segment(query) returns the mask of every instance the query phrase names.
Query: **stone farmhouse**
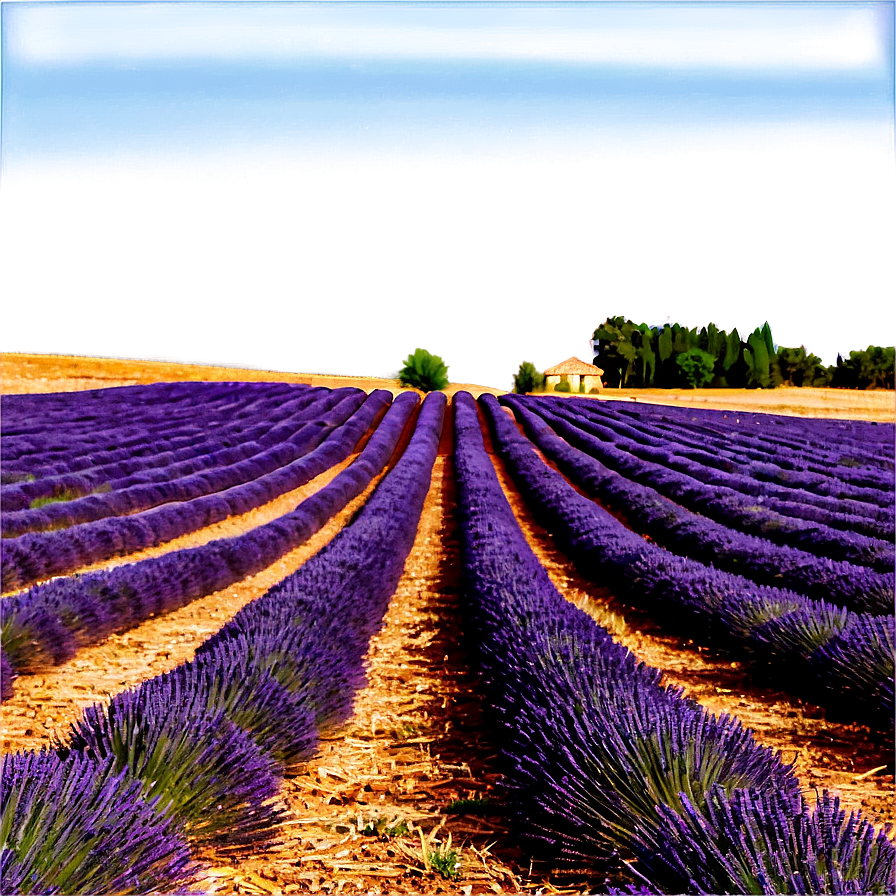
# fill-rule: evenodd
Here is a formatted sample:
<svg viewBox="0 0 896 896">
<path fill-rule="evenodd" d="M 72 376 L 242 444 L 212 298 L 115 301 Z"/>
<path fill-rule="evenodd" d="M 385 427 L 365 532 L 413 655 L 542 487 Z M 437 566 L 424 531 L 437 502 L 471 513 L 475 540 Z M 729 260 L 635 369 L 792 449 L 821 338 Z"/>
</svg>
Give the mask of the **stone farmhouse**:
<svg viewBox="0 0 896 896">
<path fill-rule="evenodd" d="M 564 380 L 568 382 L 572 393 L 579 392 L 581 385 L 585 393 L 589 393 L 593 388 L 600 392 L 603 388 L 601 377 L 604 371 L 600 368 L 585 362 L 576 357 L 571 357 L 565 361 L 545 370 L 546 388 L 551 391 L 555 385 Z"/>
</svg>

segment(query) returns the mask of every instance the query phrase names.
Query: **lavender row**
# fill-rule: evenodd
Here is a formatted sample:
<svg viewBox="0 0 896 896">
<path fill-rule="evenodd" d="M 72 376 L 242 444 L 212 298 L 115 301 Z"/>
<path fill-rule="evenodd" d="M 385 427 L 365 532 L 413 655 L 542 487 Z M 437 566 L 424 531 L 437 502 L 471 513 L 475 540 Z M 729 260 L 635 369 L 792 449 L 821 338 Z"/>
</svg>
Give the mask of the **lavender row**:
<svg viewBox="0 0 896 896">
<path fill-rule="evenodd" d="M 739 491 L 719 486 L 709 488 L 700 481 L 662 465 L 645 461 L 609 442 L 603 441 L 581 429 L 570 420 L 552 413 L 542 405 L 532 402 L 531 406 L 566 440 L 629 479 L 656 489 L 659 493 L 681 505 L 727 526 L 820 556 L 870 567 L 880 572 L 893 570 L 895 557 L 892 543 L 781 515 L 750 499 Z"/>
<path fill-rule="evenodd" d="M 72 473 L 106 463 L 150 456 L 161 451 L 186 447 L 208 437 L 209 428 L 232 426 L 236 423 L 249 426 L 258 425 L 258 419 L 271 412 L 271 398 L 257 395 L 235 407 L 231 401 L 215 409 L 207 408 L 200 403 L 194 403 L 185 419 L 178 421 L 171 418 L 166 405 L 154 405 L 152 420 L 144 425 L 135 427 L 130 420 L 119 426 L 110 426 L 98 434 L 89 430 L 83 436 L 90 440 L 88 444 L 83 437 L 57 437 L 52 428 L 42 438 L 57 440 L 54 449 L 48 453 L 29 453 L 12 460 L 4 446 L 4 455 L 16 478 L 23 481 L 66 473 Z M 308 389 L 301 389 L 282 401 L 300 407 L 308 400 Z"/>
<path fill-rule="evenodd" d="M 755 498 L 765 507 L 782 515 L 821 523 L 830 527 L 857 532 L 872 537 L 890 539 L 895 530 L 893 507 L 818 494 L 800 489 L 792 489 L 765 481 L 755 465 L 749 470 L 741 471 L 732 466 L 730 472 L 717 467 L 726 466 L 725 460 L 715 459 L 711 465 L 691 459 L 695 452 L 682 451 L 677 443 L 652 439 L 655 445 L 640 445 L 619 435 L 625 427 L 614 421 L 604 421 L 611 424 L 606 426 L 571 411 L 566 407 L 555 404 L 551 409 L 590 434 L 595 435 L 640 458 L 685 474 L 705 484 L 729 489 Z M 880 503 L 886 503 L 889 493 L 879 491 Z"/>
<path fill-rule="evenodd" d="M 4 512 L 24 510 L 36 499 L 61 499 L 84 496 L 98 489 L 112 490 L 144 482 L 151 482 L 195 472 L 223 463 L 236 462 L 273 445 L 283 438 L 285 422 L 293 416 L 307 413 L 315 406 L 328 408 L 346 393 L 342 390 L 313 389 L 304 391 L 293 397 L 279 402 L 276 408 L 264 410 L 264 416 L 238 420 L 217 428 L 209 435 L 202 426 L 202 435 L 188 438 L 182 448 L 171 449 L 169 438 L 159 451 L 82 469 L 78 472 L 49 474 L 37 479 L 5 486 L 2 490 L 2 505 Z"/>
<path fill-rule="evenodd" d="M 783 672 L 787 688 L 845 717 L 882 729 L 891 727 L 894 710 L 894 674 L 896 642 L 893 616 L 860 614 L 786 590 L 763 585 L 664 550 L 631 531 L 593 501 L 579 494 L 559 473 L 547 467 L 492 395 L 481 400 L 495 429 L 497 444 L 517 484 L 539 521 L 555 538 L 585 576 L 611 588 L 621 599 L 649 608 L 659 617 L 685 631 L 690 638 L 741 652 L 763 673 Z"/>
<path fill-rule="evenodd" d="M 842 445 L 836 450 L 824 450 L 811 447 L 808 433 L 799 441 L 795 432 L 794 438 L 768 440 L 749 436 L 729 427 L 707 425 L 685 419 L 680 421 L 661 413 L 636 414 L 634 419 L 638 420 L 655 434 L 671 433 L 678 439 L 688 438 L 701 440 L 702 447 L 720 451 L 738 461 L 749 460 L 772 463 L 782 470 L 803 470 L 841 478 L 854 485 L 880 487 L 893 479 L 893 462 L 880 451 L 873 453 Z M 626 408 L 618 407 L 616 412 L 627 417 L 631 416 Z"/>
<path fill-rule="evenodd" d="M 524 425 L 530 438 L 572 481 L 611 510 L 622 514 L 630 526 L 671 551 L 746 577 L 756 582 L 785 588 L 861 612 L 881 614 L 892 611 L 894 603 L 894 574 L 876 572 L 866 567 L 822 558 L 804 551 L 776 544 L 766 539 L 744 534 L 686 509 L 664 498 L 655 490 L 624 478 L 562 439 L 524 403 L 509 396 L 503 399 Z"/>
<path fill-rule="evenodd" d="M 800 430 L 795 430 L 793 439 L 768 442 L 753 438 L 736 438 L 741 434 L 730 426 L 707 426 L 689 418 L 677 421 L 661 408 L 639 406 L 633 413 L 631 406 L 616 402 L 600 402 L 600 408 L 591 411 L 607 413 L 615 419 L 630 421 L 636 431 L 656 436 L 658 432 L 668 433 L 676 443 L 703 451 L 740 465 L 758 464 L 758 472 L 769 481 L 780 480 L 781 484 L 790 485 L 797 482 L 801 474 L 815 474 L 827 479 L 841 480 L 851 485 L 875 489 L 893 490 L 893 471 L 881 469 L 880 459 L 866 454 L 845 456 L 839 452 L 828 454 L 807 448 L 808 432 L 798 441 Z M 778 418 L 766 414 L 766 428 L 774 426 Z M 809 480 L 805 487 L 812 487 Z"/>
<path fill-rule="evenodd" d="M 0 400 L 4 418 L 5 437 L 43 435 L 48 427 L 59 430 L 107 423 L 116 416 L 126 419 L 143 419 L 154 414 L 156 405 L 162 404 L 174 409 L 187 408 L 199 401 L 209 404 L 231 402 L 238 398 L 247 401 L 266 395 L 271 390 L 271 384 L 254 384 L 231 382 L 165 382 L 146 385 L 136 385 L 96 389 L 83 391 L 3 395 Z M 291 389 L 285 384 L 276 384 L 278 389 Z"/>
<path fill-rule="evenodd" d="M 484 446 L 473 400 L 466 392 L 455 396 L 456 463 L 463 556 L 463 586 L 466 622 L 501 748 L 507 812 L 526 848 L 553 865 L 590 865 L 598 871 L 635 871 L 643 893 L 844 892 L 885 892 L 894 869 L 894 846 L 856 813 L 847 817 L 826 793 L 814 811 L 804 803 L 793 771 L 730 716 L 713 717 L 673 688 L 662 686 L 660 672 L 641 663 L 589 617 L 562 598 L 529 548 L 502 491 Z"/>
<path fill-rule="evenodd" d="M 263 451 L 283 436 L 285 427 L 282 422 L 266 419 L 263 423 L 239 423 L 225 430 L 221 428 L 174 451 L 168 450 L 84 469 L 76 473 L 60 473 L 9 486 L 0 497 L 4 512 L 22 512 L 47 501 L 65 503 L 93 494 L 101 494 L 135 485 L 166 481 L 226 464 L 237 463 Z M 288 402 L 286 412 L 293 412 L 292 419 L 309 414 L 309 408 L 300 409 Z M 319 407 L 323 396 L 316 396 Z"/>
<path fill-rule="evenodd" d="M 15 495 L 24 487 L 39 488 L 35 484 L 55 477 L 85 475 L 92 475 L 97 468 L 118 464 L 138 464 L 152 467 L 155 455 L 185 449 L 192 449 L 192 455 L 201 453 L 200 444 L 214 444 L 218 447 L 236 445 L 246 440 L 245 430 L 261 435 L 268 426 L 268 418 L 283 406 L 265 407 L 263 403 L 253 407 L 253 414 L 236 416 L 230 414 L 220 419 L 196 411 L 186 423 L 169 420 L 151 432 L 144 431 L 138 436 L 127 438 L 125 433 L 115 430 L 109 433 L 109 444 L 100 446 L 84 445 L 72 440 L 67 450 L 35 458 L 32 463 L 7 463 L 3 479 L 2 498 Z M 286 402 L 296 408 L 303 397 L 297 396 Z M 36 491 L 30 497 L 42 497 L 41 491 Z"/>
<path fill-rule="evenodd" d="M 878 467 L 892 472 L 894 452 L 892 425 L 867 421 L 796 417 L 755 412 L 727 411 L 669 406 L 649 406 L 643 411 L 629 406 L 627 411 L 637 416 L 643 414 L 658 414 L 688 425 L 697 424 L 723 433 L 732 443 L 747 444 L 777 452 L 780 448 L 808 459 L 819 458 L 830 464 L 852 466 L 857 464 Z"/>
<path fill-rule="evenodd" d="M 745 476 L 718 471 L 677 457 L 668 449 L 645 447 L 616 435 L 615 429 L 592 422 L 559 404 L 537 406 L 538 412 L 561 418 L 591 438 L 588 444 L 597 445 L 596 438 L 630 460 L 640 461 L 674 477 L 684 477 L 692 483 L 699 483 L 705 491 L 710 485 L 716 494 L 728 496 L 751 513 L 772 513 L 772 529 L 781 519 L 787 527 L 805 528 L 813 523 L 821 523 L 825 530 L 841 530 L 879 542 L 891 542 L 894 529 L 893 509 L 815 496 L 803 491 L 798 503 L 773 496 L 788 490 Z M 862 516 L 834 511 L 831 507 L 862 508 Z M 798 491 L 790 491 L 792 497 Z M 820 508 L 819 503 L 827 505 Z"/>
<path fill-rule="evenodd" d="M 5 892 L 50 891 L 112 893 L 172 888 L 189 880 L 196 868 L 181 846 L 213 847 L 226 854 L 258 848 L 274 838 L 283 813 L 275 800 L 280 779 L 312 754 L 320 728 L 349 715 L 355 691 L 364 683 L 363 659 L 371 635 L 377 630 L 414 539 L 438 445 L 446 398 L 438 393 L 426 398 L 408 448 L 353 522 L 296 573 L 242 611 L 199 650 L 192 661 L 115 697 L 109 706 L 90 708 L 57 753 L 8 757 L 4 766 L 4 853 L 10 858 L 0 873 Z M 117 835 L 100 874 L 95 859 L 127 819 L 143 810 L 140 800 L 156 811 L 158 833 L 142 832 L 139 841 L 127 830 Z M 83 792 L 105 796 L 104 811 L 111 823 L 96 830 L 84 805 Z M 96 785 L 110 770 L 140 784 L 138 795 Z M 22 831 L 39 829 L 45 845 L 37 856 L 22 849 Z M 19 796 L 29 786 L 23 781 L 37 781 L 44 809 Z M 68 783 L 90 764 L 96 777 L 82 785 Z M 63 828 L 82 836 L 75 844 L 58 832 Z M 132 872 L 131 849 L 144 861 Z"/>
<path fill-rule="evenodd" d="M 171 465 L 152 471 L 155 482 L 137 483 L 116 487 L 122 480 L 106 483 L 108 491 L 62 502 L 49 504 L 38 509 L 8 512 L 3 515 L 3 538 L 17 537 L 25 533 L 65 528 L 113 516 L 131 515 L 167 503 L 189 501 L 212 493 L 224 491 L 262 477 L 297 460 L 319 441 L 319 433 L 313 423 L 323 419 L 343 401 L 353 402 L 352 392 L 336 393 L 294 415 L 277 428 L 278 441 L 268 449 L 257 445 L 255 453 L 234 462 L 179 476 Z"/>
<path fill-rule="evenodd" d="M 131 516 L 100 520 L 53 532 L 25 534 L 15 539 L 4 539 L 0 566 L 4 591 L 13 590 L 80 567 L 154 546 L 235 515 L 242 514 L 302 485 L 331 465 L 345 458 L 388 399 L 380 390 L 366 399 L 363 392 L 356 390 L 356 394 L 343 401 L 328 415 L 313 426 L 305 443 L 308 450 L 318 445 L 310 454 L 254 481 L 186 502 L 169 503 Z M 355 423 L 344 430 L 343 423 L 365 402 L 372 405 Z"/>
<path fill-rule="evenodd" d="M 44 422 L 35 426 L 35 421 L 43 421 L 52 426 L 68 425 L 107 419 L 116 414 L 128 415 L 136 402 L 148 408 L 156 404 L 181 402 L 188 404 L 197 400 L 198 395 L 206 402 L 231 401 L 240 398 L 251 400 L 279 391 L 286 395 L 309 386 L 280 383 L 222 381 L 174 381 L 67 392 L 37 393 L 5 395 L 0 398 L 5 420 L 4 426 L 11 432 L 42 431 Z"/>
<path fill-rule="evenodd" d="M 365 684 L 364 659 L 370 637 L 379 629 L 389 600 L 403 572 L 405 561 L 414 541 L 440 439 L 446 401 L 443 393 L 432 393 L 424 399 L 409 446 L 350 525 L 300 569 L 243 610 L 197 650 L 197 658 L 225 649 L 255 659 L 265 657 L 264 665 L 292 675 L 309 663 L 308 655 L 315 655 L 316 676 L 303 676 L 317 727 L 329 727 L 343 722 L 352 712 L 353 692 Z M 397 402 L 411 395 L 398 395 Z"/>
<path fill-rule="evenodd" d="M 198 547 L 184 549 L 106 571 L 52 581 L 2 601 L 2 646 L 15 674 L 28 673 L 69 660 L 79 648 L 135 626 L 155 614 L 169 612 L 201 597 L 219 591 L 265 568 L 307 540 L 352 499 L 361 493 L 387 463 L 417 403 L 416 394 L 408 393 L 395 401 L 353 464 L 291 512 L 239 536 L 214 540 Z M 387 391 L 366 404 L 353 429 L 355 440 L 343 444 L 346 456 L 391 396 Z M 331 465 L 318 463 L 318 472 Z"/>
<path fill-rule="evenodd" d="M 210 426 L 219 426 L 236 417 L 255 416 L 272 398 L 250 395 L 235 400 L 224 395 L 209 403 L 197 388 L 191 401 L 180 403 L 146 404 L 140 394 L 132 396 L 133 406 L 120 408 L 116 415 L 98 420 L 81 421 L 66 427 L 43 421 L 41 431 L 27 437 L 3 436 L 3 454 L 16 470 L 38 471 L 42 465 L 62 464 L 75 460 L 82 454 L 88 455 L 113 449 L 128 448 L 132 450 L 146 442 L 150 442 L 173 427 L 187 434 L 201 434 L 203 419 L 207 419 Z"/>
<path fill-rule="evenodd" d="M 827 525 L 873 536 L 889 538 L 894 532 L 891 490 L 887 491 L 862 489 L 863 494 L 872 493 L 876 503 L 849 499 L 857 490 L 829 482 L 812 487 L 826 493 L 822 496 L 797 488 L 791 488 L 762 480 L 754 468 L 741 472 L 726 472 L 716 467 L 721 463 L 715 455 L 704 452 L 705 457 L 694 461 L 695 452 L 682 453 L 676 444 L 641 436 L 642 441 L 651 441 L 654 445 L 642 444 L 619 434 L 630 434 L 631 428 L 612 420 L 611 426 L 596 422 L 590 413 L 579 413 L 580 403 L 572 410 L 570 405 L 554 401 L 550 405 L 552 411 L 565 417 L 590 434 L 595 435 L 644 460 L 656 463 L 687 475 L 708 485 L 720 486 L 760 498 L 766 506 L 788 516 L 812 518 Z"/>
<path fill-rule="evenodd" d="M 805 492 L 823 502 L 818 505 L 836 508 L 841 501 L 858 515 L 877 513 L 888 508 L 887 495 L 893 488 L 893 474 L 888 472 L 827 465 L 810 470 L 806 462 L 799 463 L 797 452 L 789 448 L 773 452 L 753 451 L 750 458 L 734 450 L 726 432 L 710 438 L 704 429 L 695 431 L 694 424 L 684 423 L 665 430 L 666 435 L 658 437 L 652 414 L 643 414 L 644 419 L 634 420 L 613 402 L 567 401 L 564 405 L 553 399 L 554 409 L 562 408 L 593 423 L 609 426 L 616 433 L 646 448 L 655 448 L 669 452 L 676 458 L 723 473 L 743 476 L 770 488 L 769 494 L 785 498 Z"/>
</svg>

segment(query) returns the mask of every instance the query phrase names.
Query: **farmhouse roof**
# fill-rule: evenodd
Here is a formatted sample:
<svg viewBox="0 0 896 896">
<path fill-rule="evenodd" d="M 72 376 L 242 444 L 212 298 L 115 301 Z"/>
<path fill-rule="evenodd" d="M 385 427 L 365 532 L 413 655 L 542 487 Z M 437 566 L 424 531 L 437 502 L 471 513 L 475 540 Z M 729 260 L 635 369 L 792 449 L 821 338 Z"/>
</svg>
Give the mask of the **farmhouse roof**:
<svg viewBox="0 0 896 896">
<path fill-rule="evenodd" d="M 563 362 L 545 370 L 544 375 L 602 375 L 605 371 L 595 366 L 587 363 L 576 357 L 571 357 Z"/>
</svg>

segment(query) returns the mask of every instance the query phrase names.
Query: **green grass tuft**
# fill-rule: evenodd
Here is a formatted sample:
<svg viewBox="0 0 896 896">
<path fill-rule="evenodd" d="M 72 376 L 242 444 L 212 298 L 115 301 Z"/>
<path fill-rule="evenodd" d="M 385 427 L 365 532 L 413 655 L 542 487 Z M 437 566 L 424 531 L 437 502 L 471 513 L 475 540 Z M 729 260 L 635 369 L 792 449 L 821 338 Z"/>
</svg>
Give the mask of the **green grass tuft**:
<svg viewBox="0 0 896 896">
<path fill-rule="evenodd" d="M 85 493 L 74 490 L 64 489 L 52 496 L 40 497 L 33 499 L 29 505 L 29 509 L 39 509 L 45 506 L 56 503 L 64 503 L 90 495 L 97 494 L 107 493 L 111 491 L 111 487 L 106 484 L 101 485 L 89 492 Z"/>
<path fill-rule="evenodd" d="M 428 863 L 432 869 L 438 873 L 447 880 L 453 880 L 458 878 L 460 874 L 460 851 L 452 848 L 442 849 L 443 844 L 440 844 L 440 848 L 436 850 L 431 850 L 428 854 Z"/>
</svg>

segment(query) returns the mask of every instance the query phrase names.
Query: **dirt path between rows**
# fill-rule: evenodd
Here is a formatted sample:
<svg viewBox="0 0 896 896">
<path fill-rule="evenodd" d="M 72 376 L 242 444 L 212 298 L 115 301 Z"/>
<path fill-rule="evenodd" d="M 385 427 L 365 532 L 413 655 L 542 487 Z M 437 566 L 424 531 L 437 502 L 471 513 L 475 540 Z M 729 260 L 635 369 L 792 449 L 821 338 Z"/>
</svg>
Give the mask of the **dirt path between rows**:
<svg viewBox="0 0 896 896">
<path fill-rule="evenodd" d="M 369 685 L 357 694 L 353 718 L 344 726 L 324 738 L 319 753 L 303 773 L 286 781 L 283 793 L 292 815 L 282 843 L 264 855 L 213 866 L 196 889 L 216 893 L 508 893 L 520 891 L 518 856 L 497 820 L 445 813 L 453 800 L 489 797 L 498 777 L 492 766 L 494 750 L 482 729 L 475 677 L 467 666 L 461 642 L 462 626 L 458 603 L 459 547 L 456 529 L 453 466 L 445 439 L 443 452 L 437 459 L 414 544 L 380 632 L 372 639 L 367 659 Z M 452 849 L 459 864 L 455 880 L 450 866 L 445 877 L 431 866 L 430 853 L 449 857 Z"/>
<path fill-rule="evenodd" d="M 483 426 L 486 442 L 504 491 L 532 548 L 561 594 L 591 615 L 642 661 L 665 672 L 665 682 L 684 688 L 686 694 L 715 714 L 730 713 L 752 729 L 758 742 L 782 753 L 785 762 L 796 760 L 795 771 L 810 802 L 814 802 L 815 789 L 837 791 L 845 808 L 862 810 L 874 823 L 896 823 L 893 740 L 864 726 L 827 720 L 821 708 L 776 690 L 754 684 L 749 669 L 723 655 L 663 631 L 648 613 L 618 600 L 609 589 L 600 587 L 579 574 L 573 562 L 559 550 L 551 536 L 539 525 L 521 497 L 500 457 L 495 454 L 488 426 Z"/>
</svg>

